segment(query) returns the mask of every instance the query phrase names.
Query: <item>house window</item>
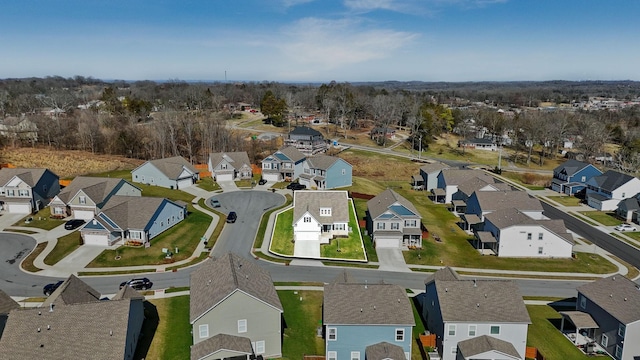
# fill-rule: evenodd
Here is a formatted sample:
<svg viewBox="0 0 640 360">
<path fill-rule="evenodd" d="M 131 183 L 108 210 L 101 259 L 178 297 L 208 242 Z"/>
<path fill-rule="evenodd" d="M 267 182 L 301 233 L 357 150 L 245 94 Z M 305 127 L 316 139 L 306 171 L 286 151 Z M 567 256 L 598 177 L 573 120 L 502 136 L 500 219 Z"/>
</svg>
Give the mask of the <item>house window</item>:
<svg viewBox="0 0 640 360">
<path fill-rule="evenodd" d="M 257 354 L 261 354 L 265 353 L 265 341 L 263 340 L 261 341 L 256 341 L 255 344 L 255 353 Z"/>
<path fill-rule="evenodd" d="M 238 320 L 237 325 L 238 329 L 238 333 L 246 333 L 247 331 L 247 320 L 245 319 L 241 319 L 243 320 Z"/>
<path fill-rule="evenodd" d="M 8 194 L 6 195 L 12 197 L 15 196 L 15 190 L 11 189 L 7 189 L 6 193 Z"/>
<path fill-rule="evenodd" d="M 385 223 L 379 222 L 377 224 L 377 230 L 384 230 L 385 228 Z"/>
<path fill-rule="evenodd" d="M 47 185 L 45 185 L 47 184 L 43 185 L 43 192 L 45 192 L 46 193 L 48 189 Z"/>
<path fill-rule="evenodd" d="M 226 170 L 227 169 L 227 165 L 228 164 L 225 163 L 221 164 L 220 168 L 223 170 Z"/>
<path fill-rule="evenodd" d="M 337 352 L 335 351 L 328 351 L 327 354 L 327 360 L 337 360 Z"/>
<path fill-rule="evenodd" d="M 527 233 L 527 240 L 532 240 L 532 233 Z"/>
<path fill-rule="evenodd" d="M 449 324 L 448 327 L 448 335 L 451 336 L 455 336 L 456 334 L 456 325 L 454 324 Z"/>
<path fill-rule="evenodd" d="M 134 239 L 142 239 L 142 232 L 140 231 L 129 231 L 129 238 Z"/>
<path fill-rule="evenodd" d="M 337 339 L 337 328 L 327 328 L 327 340 L 332 341 L 338 340 Z"/>
<path fill-rule="evenodd" d="M 331 208 L 320 208 L 320 215 L 323 216 L 331 216 Z"/>
<path fill-rule="evenodd" d="M 29 191 L 25 189 L 20 189 L 19 192 L 19 196 L 22 197 L 28 197 L 29 195 Z"/>
<path fill-rule="evenodd" d="M 63 214 L 63 209 L 58 207 L 55 207 L 54 210 L 54 214 Z"/>
<path fill-rule="evenodd" d="M 394 230 L 399 230 L 399 223 L 394 222 L 392 223 L 391 224 L 391 229 Z"/>
<path fill-rule="evenodd" d="M 471 337 L 475 337 L 476 335 L 477 325 L 469 325 L 468 332 L 468 336 Z"/>
<path fill-rule="evenodd" d="M 346 226 L 345 224 L 334 224 L 333 227 L 334 230 L 345 230 Z"/>
<path fill-rule="evenodd" d="M 306 216 L 303 218 L 303 222 L 306 223 L 311 223 L 311 218 L 310 216 Z"/>
<path fill-rule="evenodd" d="M 451 354 L 457 354 L 457 347 L 452 347 L 451 350 Z"/>
<path fill-rule="evenodd" d="M 491 326 L 490 329 L 490 334 L 495 335 L 499 335 L 500 333 L 500 326 Z"/>
<path fill-rule="evenodd" d="M 199 325 L 199 336 L 201 339 L 204 338 L 208 338 L 209 336 L 209 331 L 208 324 L 202 324 L 204 325 Z"/>
<path fill-rule="evenodd" d="M 623 348 L 619 345 L 616 345 L 615 352 L 615 356 L 617 359 L 621 359 L 622 357 Z"/>
<path fill-rule="evenodd" d="M 351 354 L 351 360 L 360 360 L 360 352 L 356 351 L 352 351 Z"/>
<path fill-rule="evenodd" d="M 263 163 L 262 166 L 263 169 L 271 169 L 271 164 L 269 163 Z"/>
<path fill-rule="evenodd" d="M 581 182 L 585 182 L 586 180 L 586 176 L 582 176 L 581 178 Z"/>
<path fill-rule="evenodd" d="M 538 240 L 543 240 L 543 233 L 539 233 L 538 236 Z"/>
<path fill-rule="evenodd" d="M 586 309 L 586 298 L 583 296 L 581 296 L 580 301 L 580 306 L 582 309 Z"/>
<path fill-rule="evenodd" d="M 601 343 L 602 346 L 606 348 L 608 345 L 608 336 L 606 334 L 602 334 Z"/>
<path fill-rule="evenodd" d="M 342 175 L 345 175 L 346 173 L 346 169 L 342 169 Z"/>
<path fill-rule="evenodd" d="M 543 247 L 538 247 L 538 255 L 542 255 L 543 253 Z"/>
<path fill-rule="evenodd" d="M 404 329 L 396 329 L 395 332 L 395 340 L 398 341 L 404 341 L 405 333 Z"/>
<path fill-rule="evenodd" d="M 619 324 L 618 335 L 619 336 L 620 336 L 623 340 L 625 336 L 625 332 L 626 328 L 624 324 Z"/>
<path fill-rule="evenodd" d="M 86 204 L 86 196 L 80 196 L 79 199 L 79 203 L 82 204 Z"/>
</svg>

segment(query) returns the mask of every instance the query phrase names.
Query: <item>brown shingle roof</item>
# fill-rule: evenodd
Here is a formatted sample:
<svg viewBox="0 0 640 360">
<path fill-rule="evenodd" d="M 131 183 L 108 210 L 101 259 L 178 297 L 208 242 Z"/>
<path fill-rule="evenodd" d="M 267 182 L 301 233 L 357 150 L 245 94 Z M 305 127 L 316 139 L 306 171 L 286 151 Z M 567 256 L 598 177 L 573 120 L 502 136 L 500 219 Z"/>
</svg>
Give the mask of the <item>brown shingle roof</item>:
<svg viewBox="0 0 640 360">
<path fill-rule="evenodd" d="M 192 273 L 190 279 L 190 322 L 194 321 L 212 308 L 231 293 L 237 290 L 244 292 L 282 311 L 283 309 L 269 273 L 254 263 L 237 255 L 230 253 L 220 258 L 207 260 Z"/>
<path fill-rule="evenodd" d="M 293 223 L 297 222 L 307 211 L 319 222 L 325 224 L 339 222 L 349 222 L 349 201 L 347 191 L 322 191 L 302 190 L 294 192 L 294 206 Z M 331 208 L 331 216 L 320 216 L 320 208 L 326 207 Z"/>
<path fill-rule="evenodd" d="M 478 200 L 478 202 L 483 212 L 500 210 L 501 209 L 514 208 L 523 211 L 544 211 L 539 200 L 530 196 L 525 191 L 477 191 L 475 194 Z"/>
<path fill-rule="evenodd" d="M 171 201 L 163 198 L 151 197 L 123 196 L 113 196 L 104 206 L 102 211 L 119 226 L 123 229 L 144 229 L 160 206 L 166 201 L 169 202 Z"/>
<path fill-rule="evenodd" d="M 192 166 L 187 160 L 180 156 L 173 157 L 160 159 L 150 160 L 149 163 L 153 164 L 157 169 L 167 176 L 170 180 L 177 180 L 179 176 L 185 168 L 194 173 L 199 173 L 199 171 Z"/>
<path fill-rule="evenodd" d="M 111 300 L 132 299 L 139 300 L 143 300 L 146 298 L 140 293 L 134 289 L 130 286 L 124 286 L 113 296 Z"/>
<path fill-rule="evenodd" d="M 327 170 L 335 163 L 341 158 L 325 155 L 314 155 L 316 156 L 309 157 L 305 160 L 309 163 L 310 168 L 315 169 Z"/>
<path fill-rule="evenodd" d="M 78 278 L 74 275 L 71 275 L 43 302 L 42 307 L 47 307 L 51 304 L 60 305 L 68 305 L 84 303 L 95 302 L 100 300 L 101 294 L 83 281 Z"/>
<path fill-rule="evenodd" d="M 67 204 L 81 189 L 91 200 L 97 204 L 103 202 L 108 195 L 122 182 L 127 182 L 123 179 L 117 178 L 93 177 L 78 176 L 66 187 L 58 194 L 58 198 Z"/>
<path fill-rule="evenodd" d="M 387 189 L 375 197 L 371 199 L 367 202 L 367 207 L 371 218 L 375 219 L 386 211 L 393 204 L 397 203 L 403 206 L 418 216 L 420 214 L 412 203 L 391 189 Z"/>
<path fill-rule="evenodd" d="M 6 184 L 15 176 L 19 177 L 23 181 L 31 187 L 34 187 L 42 176 L 47 170 L 42 168 L 2 168 L 0 171 L 0 186 L 4 186 Z"/>
<path fill-rule="evenodd" d="M 481 179 L 488 183 L 494 183 L 495 179 L 491 176 L 481 170 L 471 169 L 442 169 L 442 175 L 447 185 L 459 185 L 473 178 Z"/>
<path fill-rule="evenodd" d="M 365 352 L 365 358 L 368 360 L 385 360 L 389 359 L 394 360 L 404 360 L 406 359 L 403 348 L 397 345 L 392 344 L 387 342 L 381 342 L 366 347 Z"/>
<path fill-rule="evenodd" d="M 639 285 L 621 275 L 617 274 L 606 278 L 600 279 L 577 288 L 578 292 L 584 295 L 622 323 L 627 324 L 640 320 L 640 290 Z"/>
<path fill-rule="evenodd" d="M 20 305 L 7 294 L 4 291 L 0 290 L 0 314 L 6 314 L 10 312 L 11 310 L 20 308 Z"/>
<path fill-rule="evenodd" d="M 569 243 L 574 244 L 573 236 L 568 232 L 563 220 L 559 219 L 541 219 L 539 220 L 533 219 L 515 208 L 508 208 L 495 211 L 495 212 L 485 215 L 485 218 L 496 226 L 497 228 L 502 229 L 517 225 L 527 225 L 540 226 L 546 229 L 569 242 Z"/>
<path fill-rule="evenodd" d="M 77 359 L 97 360 L 124 359 L 127 332 L 130 310 L 130 300 L 120 300 L 118 301 L 102 301 L 80 304 L 55 306 L 51 313 L 48 309 L 36 308 L 26 310 L 18 309 L 10 312 L 0 343 L 0 357 L 4 359 L 21 360 L 30 360 L 35 359 L 44 360 Z"/>
<path fill-rule="evenodd" d="M 431 282 L 436 280 L 445 281 L 453 281 L 460 280 L 459 275 L 451 268 L 447 266 L 431 274 L 425 279 L 424 283 L 427 284 Z"/>
<path fill-rule="evenodd" d="M 233 168 L 237 170 L 241 168 L 245 165 L 250 167 L 251 165 L 247 152 L 243 151 L 244 152 L 228 152 L 210 153 L 209 155 L 213 169 L 221 162 L 223 158 L 227 160 Z"/>
<path fill-rule="evenodd" d="M 371 284 L 335 282 L 324 286 L 323 323 L 330 325 L 344 324 L 355 325 L 415 325 L 411 305 L 404 289 L 398 285 L 390 284 Z M 345 301 L 348 299 L 359 299 L 356 301 Z"/>
<path fill-rule="evenodd" d="M 191 360 L 199 360 L 221 350 L 226 350 L 239 353 L 237 355 L 246 354 L 250 355 L 253 354 L 253 350 L 250 338 L 224 334 L 218 334 L 203 341 L 197 343 L 191 347 Z"/>
<path fill-rule="evenodd" d="M 521 359 L 521 357 L 515 348 L 512 343 L 486 335 L 476 337 L 458 342 L 458 348 L 466 360 L 476 355 L 491 351 L 496 351 L 510 356 L 516 359 Z"/>
<path fill-rule="evenodd" d="M 443 163 L 435 162 L 437 163 L 427 164 L 425 165 L 420 168 L 421 171 L 426 173 L 429 174 L 435 172 L 441 171 L 449 168 L 449 166 Z"/>
<path fill-rule="evenodd" d="M 306 158 L 306 156 L 295 147 L 293 146 L 286 146 L 278 151 L 285 155 L 295 163 L 301 160 Z"/>
</svg>

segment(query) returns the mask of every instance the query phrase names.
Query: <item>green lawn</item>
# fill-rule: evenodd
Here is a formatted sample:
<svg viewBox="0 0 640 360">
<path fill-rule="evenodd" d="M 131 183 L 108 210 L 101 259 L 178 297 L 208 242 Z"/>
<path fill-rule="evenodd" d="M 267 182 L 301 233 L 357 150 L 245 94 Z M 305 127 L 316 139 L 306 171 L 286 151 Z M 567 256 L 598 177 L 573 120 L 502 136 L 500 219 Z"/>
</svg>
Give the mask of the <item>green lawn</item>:
<svg viewBox="0 0 640 360">
<path fill-rule="evenodd" d="M 283 359 L 302 359 L 304 355 L 324 355 L 325 350 L 323 338 L 316 336 L 316 328 L 322 326 L 322 313 L 323 291 L 304 291 L 300 290 L 295 295 L 294 291 L 277 291 L 284 309 L 284 317 L 285 325 L 283 347 Z"/>
<path fill-rule="evenodd" d="M 417 307 L 416 299 L 410 296 L 409 301 L 411 302 L 414 318 L 416 325 L 413 327 L 412 336 L 413 341 L 411 359 L 421 359 L 422 355 L 420 349 L 421 344 L 419 340 L 419 335 L 424 334 L 425 330 L 425 327 L 423 323 L 422 318 Z"/>
<path fill-rule="evenodd" d="M 54 219 L 50 218 L 50 207 L 45 207 L 35 214 L 26 216 L 22 219 L 14 224 L 13 226 L 27 227 L 31 227 L 38 228 L 46 230 L 51 230 L 64 223 L 63 220 Z M 32 220 L 28 223 L 24 221 L 30 218 Z"/>
<path fill-rule="evenodd" d="M 553 201 L 562 205 L 567 206 L 580 206 L 582 200 L 574 196 L 549 196 L 548 198 Z"/>
<path fill-rule="evenodd" d="M 214 191 L 221 190 L 221 187 L 210 177 L 206 177 L 208 178 L 203 178 L 198 181 L 196 186 L 197 186 L 204 190 L 209 191 Z"/>
<path fill-rule="evenodd" d="M 79 230 L 73 232 L 57 239 L 57 243 L 53 250 L 44 258 L 44 263 L 48 265 L 54 265 L 68 255 L 80 247 L 81 237 Z"/>
<path fill-rule="evenodd" d="M 618 225 L 623 222 L 623 221 L 618 218 L 614 212 L 592 211 L 584 211 L 579 213 L 599 223 L 606 226 L 613 226 Z"/>
<path fill-rule="evenodd" d="M 47 243 L 43 242 L 36 245 L 36 246 L 33 250 L 21 263 L 21 267 L 25 270 L 31 272 L 37 272 L 41 270 L 43 269 L 41 269 L 36 267 L 33 263 L 35 259 L 46 247 Z"/>
<path fill-rule="evenodd" d="M 189 322 L 189 296 L 178 296 L 169 298 L 149 300 L 145 306 L 145 320 L 142 331 L 142 337 L 139 341 L 134 358 L 139 359 L 171 360 L 176 359 L 190 359 L 190 347 L 192 343 L 191 326 Z"/>
<path fill-rule="evenodd" d="M 174 201 L 179 200 L 190 203 L 194 196 L 180 190 L 176 190 L 157 186 L 138 183 L 131 183 L 135 186 L 141 189 L 143 196 L 160 197 L 167 198 Z M 131 170 L 117 170 L 108 172 L 91 174 L 86 176 L 101 177 L 106 177 L 121 178 L 131 182 Z"/>
<path fill-rule="evenodd" d="M 276 208 L 271 209 L 266 212 L 262 215 L 260 224 L 257 233 L 254 245 L 255 248 L 261 248 L 264 240 L 265 234 L 269 219 L 270 215 L 274 212 L 291 205 L 293 198 L 290 194 L 285 195 L 286 200 L 284 204 Z"/>
<path fill-rule="evenodd" d="M 105 250 L 95 259 L 86 267 L 112 267 L 146 265 L 158 265 L 171 263 L 186 259 L 192 255 L 202 236 L 211 222 L 210 216 L 194 209 L 190 204 L 188 208 L 189 213 L 183 221 L 151 240 L 151 248 L 137 247 L 128 247 L 122 246 L 114 250 Z M 165 259 L 165 254 L 162 253 L 162 248 L 168 248 L 173 252 L 176 246 L 180 251 L 170 259 Z M 115 256 L 120 256 L 120 260 L 115 260 Z"/>
<path fill-rule="evenodd" d="M 527 346 L 536 347 L 544 356 L 546 360 L 562 360 L 571 359 L 573 360 L 588 359 L 592 358 L 585 355 L 579 350 L 563 335 L 559 332 L 559 326 L 561 315 L 549 306 L 543 305 L 526 305 L 532 322 L 529 326 L 527 340 Z"/>
<path fill-rule="evenodd" d="M 374 247 L 370 235 L 362 235 L 363 241 L 367 255 L 368 262 L 379 262 L 378 258 L 377 253 Z M 358 220 L 362 220 L 366 219 L 367 201 L 368 200 L 362 199 L 353 198 L 354 205 L 356 209 L 356 212 Z M 365 227 L 361 228 L 361 233 L 364 234 Z"/>
<path fill-rule="evenodd" d="M 292 225 L 293 219 L 293 208 L 280 213 L 276 217 L 275 231 L 274 231 L 269 250 L 277 254 L 288 256 L 293 256 L 294 252 L 293 233 L 293 229 Z"/>
<path fill-rule="evenodd" d="M 624 236 L 625 235 L 637 241 L 640 241 L 640 232 L 624 232 Z"/>
</svg>

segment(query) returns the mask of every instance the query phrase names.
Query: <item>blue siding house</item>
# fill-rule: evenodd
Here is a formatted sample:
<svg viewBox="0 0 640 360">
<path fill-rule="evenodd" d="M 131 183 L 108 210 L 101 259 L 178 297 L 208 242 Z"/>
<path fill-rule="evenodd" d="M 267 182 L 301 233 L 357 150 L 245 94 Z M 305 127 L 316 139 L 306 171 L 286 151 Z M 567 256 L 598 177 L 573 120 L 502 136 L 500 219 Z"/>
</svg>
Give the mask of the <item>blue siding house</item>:
<svg viewBox="0 0 640 360">
<path fill-rule="evenodd" d="M 369 284 L 354 281 L 347 272 L 343 272 L 335 281 L 324 286 L 323 320 L 326 354 L 326 360 L 359 359 L 364 360 L 367 352 L 373 352 L 385 342 L 393 345 L 392 349 L 401 348 L 405 358 L 410 359 L 412 340 L 412 329 L 415 324 L 411 305 L 404 289 L 398 285 L 388 284 Z"/>
<path fill-rule="evenodd" d="M 332 189 L 351 186 L 352 184 L 352 166 L 343 159 L 336 157 L 324 155 L 318 155 L 306 158 L 306 160 L 303 164 L 303 171 L 299 178 L 299 182 L 305 185 L 310 189 L 314 188 L 320 190 Z"/>
<path fill-rule="evenodd" d="M 140 183 L 159 186 L 174 189 L 182 189 L 191 186 L 199 180 L 199 171 L 194 168 L 189 162 L 182 157 L 176 156 L 177 157 L 166 158 L 147 161 L 132 171 L 132 181 L 135 183 Z"/>
<path fill-rule="evenodd" d="M 601 175 L 603 173 L 593 165 L 572 159 L 571 159 L 555 168 L 553 172 L 553 177 L 551 186 L 553 190 L 560 193 L 564 193 L 569 195 L 573 195 L 586 188 L 586 182 L 593 177 Z"/>
</svg>

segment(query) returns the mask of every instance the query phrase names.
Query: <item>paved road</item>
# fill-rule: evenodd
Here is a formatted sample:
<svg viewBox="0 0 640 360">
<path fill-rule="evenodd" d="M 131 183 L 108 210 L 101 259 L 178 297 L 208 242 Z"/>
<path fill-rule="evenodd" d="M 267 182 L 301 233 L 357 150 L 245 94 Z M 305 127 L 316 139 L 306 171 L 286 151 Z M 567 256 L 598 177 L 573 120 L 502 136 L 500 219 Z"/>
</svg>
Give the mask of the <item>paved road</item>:
<svg viewBox="0 0 640 360">
<path fill-rule="evenodd" d="M 640 269 L 640 250 L 639 250 L 616 238 L 603 232 L 584 222 L 562 211 L 551 206 L 543 201 L 544 216 L 554 219 L 562 219 L 569 230 L 574 232 L 621 259 L 634 266 Z"/>
</svg>

